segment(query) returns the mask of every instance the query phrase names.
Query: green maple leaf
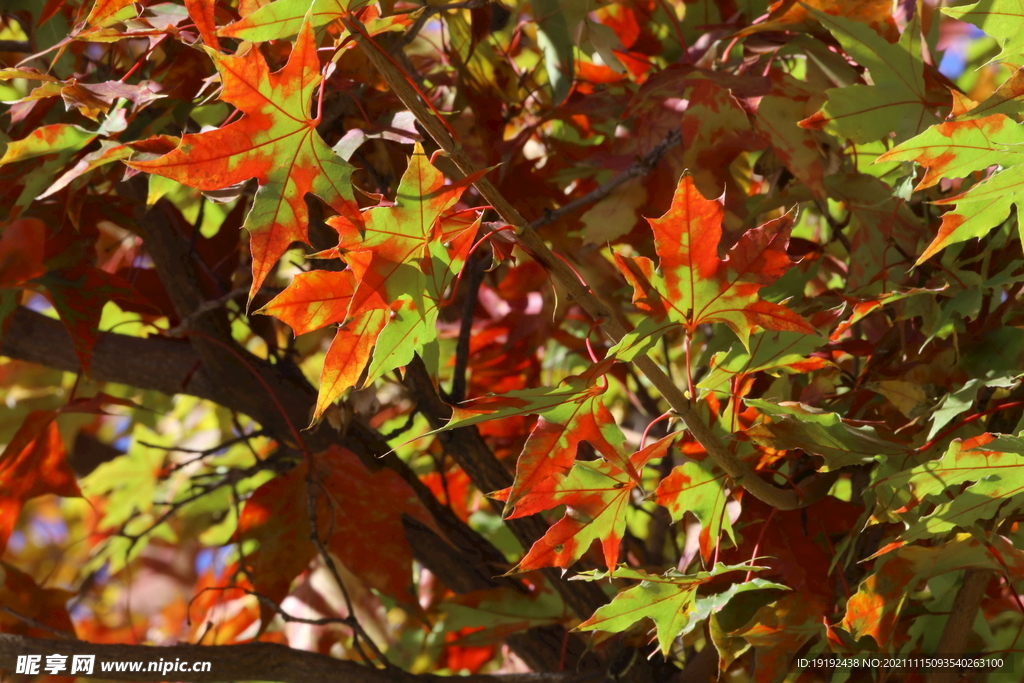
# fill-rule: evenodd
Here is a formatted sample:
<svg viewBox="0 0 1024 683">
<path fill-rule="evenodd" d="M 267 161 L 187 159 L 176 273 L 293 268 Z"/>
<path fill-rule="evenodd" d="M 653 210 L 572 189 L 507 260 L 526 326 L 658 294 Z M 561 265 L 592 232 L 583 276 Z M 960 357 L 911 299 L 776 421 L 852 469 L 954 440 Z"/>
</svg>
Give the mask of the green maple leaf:
<svg viewBox="0 0 1024 683">
<path fill-rule="evenodd" d="M 714 566 L 711 571 L 688 575 L 672 570 L 663 575 L 653 575 L 643 571 L 624 567 L 614 570 L 615 577 L 639 580 L 640 584 L 621 592 L 608 604 L 598 609 L 591 618 L 579 625 L 577 631 L 599 630 L 620 633 L 645 617 L 655 622 L 657 639 L 662 654 L 667 655 L 675 639 L 691 630 L 703 619 L 722 608 L 735 595 L 752 590 L 775 589 L 789 590 L 783 585 L 760 579 L 732 585 L 726 592 L 702 598 L 697 597 L 697 589 L 716 577 L 729 572 L 762 570 L 766 568 L 747 565 L 728 566 L 720 563 Z M 610 573 L 591 571 L 579 574 L 573 579 L 596 580 L 608 577 Z"/>
<path fill-rule="evenodd" d="M 707 562 L 713 556 L 723 529 L 735 545 L 735 535 L 725 506 L 730 493 L 725 484 L 726 474 L 709 459 L 698 461 L 690 461 L 674 468 L 670 474 L 662 480 L 655 492 L 655 501 L 669 510 L 673 521 L 681 521 L 687 511 L 696 516 L 702 527 L 698 538 L 702 558 Z"/>
<path fill-rule="evenodd" d="M 914 264 L 919 265 L 946 247 L 972 238 L 984 236 L 1008 217 L 1012 208 L 1019 205 L 1024 195 L 1024 179 L 1018 166 L 1024 161 L 1024 127 L 1002 114 L 944 122 L 907 141 L 879 157 L 878 161 L 914 161 L 926 168 L 926 173 L 916 189 L 928 188 L 938 183 L 940 179 L 966 177 L 970 174 L 997 165 L 1003 169 L 963 193 L 936 201 L 940 205 L 956 205 L 955 209 L 945 213 L 937 235 Z"/>
<path fill-rule="evenodd" d="M 705 378 L 698 383 L 698 388 L 724 395 L 732 394 L 728 384 L 732 379 L 763 371 L 778 377 L 783 374 L 803 374 L 828 366 L 830 362 L 820 357 L 808 357 L 810 353 L 824 345 L 827 340 L 816 335 L 779 331 L 773 331 L 752 335 L 749 344 L 749 350 L 734 345 L 728 352 L 719 352 L 714 355 L 710 365 L 711 369 Z"/>
<path fill-rule="evenodd" d="M 801 127 L 824 130 L 841 138 L 848 138 L 857 143 L 873 142 L 895 132 L 897 142 L 907 139 L 939 120 L 931 110 L 942 103 L 930 101 L 924 76 L 924 65 L 921 57 L 920 34 L 916 17 L 907 25 L 898 44 L 892 44 L 867 25 L 807 8 L 832 33 L 847 53 L 870 72 L 872 85 L 858 84 L 826 90 L 828 101 L 818 113 L 800 123 Z"/>
<path fill-rule="evenodd" d="M 989 433 L 965 441 L 955 440 L 940 459 L 927 462 L 877 481 L 875 488 L 909 492 L 909 500 L 896 512 L 904 517 L 908 528 L 900 537 L 897 545 L 944 534 L 956 528 L 968 529 L 977 522 L 997 517 L 1003 518 L 1024 505 L 1024 440 L 1008 437 L 997 440 Z M 934 509 L 919 517 L 919 506 L 926 501 L 935 504 Z M 887 496 L 879 496 L 880 505 Z M 946 496 L 947 492 L 956 493 L 953 497 Z"/>
<path fill-rule="evenodd" d="M 753 426 L 746 433 L 757 442 L 782 450 L 801 450 L 824 458 L 825 464 L 819 471 L 830 471 L 843 467 L 872 461 L 883 455 L 905 455 L 908 451 L 907 447 L 883 440 L 871 426 L 855 427 L 844 421 L 839 415 L 822 411 L 802 404 L 788 402 L 780 404 L 758 399 L 745 399 L 745 403 L 771 416 L 772 420 Z"/>
<path fill-rule="evenodd" d="M 941 10 L 946 14 L 962 21 L 973 23 L 1000 43 L 1001 52 L 990 61 L 995 62 L 1007 61 L 1019 63 L 1019 55 L 1024 54 L 1024 5 L 1018 0 L 982 0 L 973 4 L 956 7 L 945 7 Z"/>
<path fill-rule="evenodd" d="M 240 20 L 218 30 L 218 36 L 257 42 L 286 38 L 296 35 L 300 30 L 307 13 L 312 27 L 316 29 L 340 18 L 365 5 L 367 0 L 313 0 L 312 5 L 309 0 L 277 0 L 263 6 Z"/>
</svg>

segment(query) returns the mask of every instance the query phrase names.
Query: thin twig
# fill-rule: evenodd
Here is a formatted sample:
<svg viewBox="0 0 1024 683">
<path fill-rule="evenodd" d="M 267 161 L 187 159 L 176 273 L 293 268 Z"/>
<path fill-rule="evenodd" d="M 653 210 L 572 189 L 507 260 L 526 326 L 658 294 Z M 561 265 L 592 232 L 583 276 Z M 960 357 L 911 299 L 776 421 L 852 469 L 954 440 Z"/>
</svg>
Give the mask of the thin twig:
<svg viewBox="0 0 1024 683">
<path fill-rule="evenodd" d="M 276 469 L 280 466 L 280 462 L 276 460 L 263 460 L 248 468 L 242 469 L 232 469 L 219 480 L 200 486 L 196 492 L 184 499 L 173 501 L 154 501 L 153 505 L 170 507 L 156 519 L 144 530 L 136 534 L 129 534 L 122 529 L 119 535 L 130 540 L 129 550 L 139 540 L 153 531 L 183 507 L 203 497 L 224 486 L 231 486 L 262 471 Z"/>
<path fill-rule="evenodd" d="M 259 430 L 242 435 L 221 443 L 216 446 L 205 449 L 194 449 L 175 446 L 164 446 L 140 440 L 136 440 L 137 444 L 150 448 L 172 452 L 195 454 L 206 456 L 211 455 L 219 451 L 241 442 L 260 437 L 269 436 L 269 432 L 265 430 Z"/>
<path fill-rule="evenodd" d="M 417 36 L 432 16 L 447 10 L 458 9 L 475 9 L 487 5 L 489 0 L 463 0 L 461 1 L 438 6 L 428 6 L 424 7 L 421 13 L 410 27 L 397 43 L 396 48 L 401 49 L 410 44 Z"/>
<path fill-rule="evenodd" d="M 285 611 L 280 605 L 268 597 L 252 590 L 242 589 L 244 592 L 257 598 L 260 603 L 269 607 L 286 622 L 298 623 L 318 626 L 335 624 L 350 625 L 350 619 L 338 617 L 328 617 L 316 619 L 312 619 L 294 616 Z"/>
<path fill-rule="evenodd" d="M 376 659 L 383 664 L 385 669 L 392 669 L 393 666 L 362 626 L 355 615 L 354 605 L 346 586 L 334 561 L 320 536 L 317 509 L 317 501 L 321 487 L 315 478 L 312 461 L 308 461 L 307 480 L 307 512 L 310 524 L 310 537 L 317 549 L 324 563 L 340 589 L 348 612 L 346 622 L 353 630 L 353 639 L 356 649 L 367 665 L 376 666 L 363 650 L 360 641 L 364 641 Z"/>
<path fill-rule="evenodd" d="M 248 287 L 237 288 L 218 298 L 206 301 L 201 304 L 191 313 L 180 320 L 178 325 L 170 329 L 165 333 L 169 336 L 174 337 L 182 336 L 192 322 L 205 314 L 218 309 L 224 306 L 228 303 L 236 299 L 242 298 L 248 295 L 249 291 Z"/>
<path fill-rule="evenodd" d="M 633 178 L 649 174 L 666 154 L 682 142 L 681 127 L 672 129 L 661 142 L 623 171 L 587 194 L 562 206 L 557 209 L 546 211 L 543 216 L 529 224 L 533 230 L 555 221 L 584 207 L 597 202 L 611 194 L 617 188 Z"/>
<path fill-rule="evenodd" d="M 0 605 L 0 611 L 5 612 L 35 629 L 41 630 L 53 634 L 62 640 L 68 640 L 70 641 L 79 639 L 72 633 L 54 628 L 30 616 L 21 613 L 8 606 Z"/>
</svg>

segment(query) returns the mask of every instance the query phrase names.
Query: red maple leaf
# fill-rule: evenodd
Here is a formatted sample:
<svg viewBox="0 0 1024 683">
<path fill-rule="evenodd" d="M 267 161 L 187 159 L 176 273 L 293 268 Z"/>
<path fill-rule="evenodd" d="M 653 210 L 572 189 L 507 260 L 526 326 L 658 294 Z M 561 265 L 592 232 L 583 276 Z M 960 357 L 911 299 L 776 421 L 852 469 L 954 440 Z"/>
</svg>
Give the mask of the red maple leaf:
<svg viewBox="0 0 1024 683">
<path fill-rule="evenodd" d="M 815 329 L 799 315 L 782 305 L 762 300 L 758 293 L 761 288 L 774 282 L 793 265 L 786 252 L 793 220 L 791 213 L 746 232 L 729 252 L 726 259 L 719 258 L 718 249 L 722 233 L 723 208 L 721 201 L 704 199 L 690 176 L 685 174 L 679 182 L 671 207 L 663 217 L 648 220 L 653 230 L 659 261 L 658 268 L 649 258 L 615 255 L 618 266 L 635 290 L 633 302 L 643 311 L 659 320 L 666 318 L 685 327 L 691 334 L 701 323 L 722 322 L 729 326 L 745 344 L 755 327 L 813 334 Z"/>
</svg>

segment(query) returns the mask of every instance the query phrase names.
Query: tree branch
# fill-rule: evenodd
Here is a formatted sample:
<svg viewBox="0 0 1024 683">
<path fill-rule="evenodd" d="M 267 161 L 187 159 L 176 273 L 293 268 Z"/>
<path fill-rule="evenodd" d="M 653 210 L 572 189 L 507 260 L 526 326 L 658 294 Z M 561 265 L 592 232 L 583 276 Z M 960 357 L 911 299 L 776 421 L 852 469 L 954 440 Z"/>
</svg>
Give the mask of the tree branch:
<svg viewBox="0 0 1024 683">
<path fill-rule="evenodd" d="M 954 656 L 964 652 L 969 638 L 973 631 L 974 623 L 988 584 L 993 575 L 993 571 L 986 569 L 970 569 L 965 572 L 962 583 L 954 599 L 953 605 L 936 649 L 936 653 L 945 656 Z M 960 677 L 960 672 L 953 668 L 933 669 L 928 678 L 928 683 L 955 683 Z"/>
<path fill-rule="evenodd" d="M 475 426 L 455 429 L 438 434 L 447 451 L 466 472 L 477 487 L 486 494 L 512 486 L 512 476 L 480 436 Z M 416 357 L 406 370 L 406 383 L 418 406 L 434 428 L 442 427 L 450 419 L 451 409 L 438 396 L 422 360 Z M 589 618 L 598 608 L 607 603 L 607 597 L 597 584 L 592 582 L 569 582 L 561 579 L 560 571 L 553 567 L 541 570 L 569 607 L 582 619 Z M 532 516 L 504 521 L 526 550 L 544 535 L 548 527 L 539 517 Z"/>
<path fill-rule="evenodd" d="M 147 671 L 150 662 L 210 662 L 208 672 L 173 672 L 173 680 L 191 683 L 255 680 L 295 683 L 332 680 L 359 683 L 441 682 L 452 679 L 427 674 L 414 675 L 395 670 L 383 671 L 316 653 L 293 649 L 279 644 L 262 642 L 234 645 L 191 645 L 159 646 L 91 643 L 77 640 L 52 640 L 0 633 L 0 671 L 14 672 L 19 655 L 41 655 L 43 665 L 47 655 L 96 655 L 95 664 L 91 675 L 75 674 L 87 678 L 154 683 L 168 680 L 168 672 Z M 602 675 L 567 672 L 534 674 L 478 675 L 457 678 L 462 683 L 597 683 Z M 142 670 L 131 672 L 103 671 L 102 664 L 110 662 L 142 662 Z"/>
<path fill-rule="evenodd" d="M 482 252 L 468 261 L 465 267 L 469 270 L 465 278 L 463 308 L 459 334 L 457 342 L 452 383 L 449 395 L 451 402 L 456 403 L 461 402 L 465 397 L 467 382 L 467 371 L 470 352 L 470 344 L 475 313 L 478 300 L 479 289 L 485 277 L 490 254 Z"/>
<path fill-rule="evenodd" d="M 682 135 L 681 128 L 673 128 L 661 142 L 626 169 L 587 194 L 572 201 L 554 210 L 546 211 L 543 216 L 530 223 L 530 228 L 535 229 L 553 222 L 584 207 L 597 202 L 611 194 L 618 187 L 633 178 L 650 173 L 667 153 L 679 145 L 682 141 Z"/>
<path fill-rule="evenodd" d="M 780 489 L 757 475 L 725 445 L 692 407 L 689 399 L 656 362 L 645 355 L 638 355 L 633 362 L 662 394 L 697 441 L 730 478 L 760 500 L 779 509 L 788 510 L 806 507 L 827 494 L 835 476 L 812 476 L 801 489 Z M 601 321 L 606 334 L 616 343 L 626 334 L 626 329 L 569 266 L 553 254 L 541 237 L 531 229 L 520 213 L 497 189 L 485 175 L 473 183 L 481 195 L 505 222 L 515 227 L 521 244 L 567 291 L 570 300 L 575 301 L 596 321 Z M 361 23 L 349 17 L 345 23 L 363 51 L 398 97 L 414 115 L 416 119 L 465 176 L 476 175 L 480 171 L 469 156 L 453 138 L 446 123 L 427 108 L 405 74 L 369 37 Z"/>
</svg>

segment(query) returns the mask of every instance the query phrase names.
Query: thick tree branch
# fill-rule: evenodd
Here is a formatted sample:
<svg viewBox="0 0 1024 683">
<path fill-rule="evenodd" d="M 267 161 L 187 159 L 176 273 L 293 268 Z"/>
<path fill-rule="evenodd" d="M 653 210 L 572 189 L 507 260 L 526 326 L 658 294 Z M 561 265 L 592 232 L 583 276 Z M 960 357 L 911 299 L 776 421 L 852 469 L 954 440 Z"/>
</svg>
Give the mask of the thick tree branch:
<svg viewBox="0 0 1024 683">
<path fill-rule="evenodd" d="M 638 355 L 633 362 L 662 394 L 698 442 L 735 483 L 746 489 L 757 498 L 779 509 L 787 510 L 805 507 L 826 495 L 835 478 L 835 474 L 811 477 L 801 489 L 780 489 L 757 475 L 725 445 L 692 407 L 689 399 L 656 362 L 645 355 Z M 628 332 L 606 306 L 565 262 L 554 255 L 540 236 L 532 230 L 519 212 L 484 175 L 473 183 L 485 200 L 505 222 L 515 227 L 521 244 L 568 292 L 569 299 L 576 302 L 596 321 L 600 321 L 607 335 L 616 343 Z M 394 92 L 465 176 L 472 176 L 480 171 L 466 152 L 456 143 L 444 121 L 427 108 L 407 77 L 388 55 L 381 51 L 357 20 L 350 18 L 345 22 L 357 42 Z"/>
<path fill-rule="evenodd" d="M 936 649 L 936 653 L 945 656 L 953 656 L 964 653 L 969 637 L 973 633 L 974 623 L 988 584 L 994 573 L 987 569 L 970 569 L 965 572 L 962 583 L 956 595 L 947 621 Z M 960 672 L 954 668 L 933 669 L 928 678 L 928 683 L 953 683 L 960 679 Z"/>
<path fill-rule="evenodd" d="M 183 331 L 196 351 L 203 365 L 215 380 L 216 402 L 223 404 L 234 403 L 236 409 L 255 418 L 282 441 L 299 448 L 297 428 L 307 423 L 308 415 L 301 414 L 313 390 L 298 372 L 287 373 L 279 366 L 262 365 L 232 338 L 229 322 L 222 306 L 207 308 L 199 283 L 195 257 L 176 222 L 177 212 L 164 200 L 159 202 L 140 219 L 146 248 L 182 323 Z"/>
<path fill-rule="evenodd" d="M 413 683 L 446 681 L 451 679 L 426 674 L 414 675 L 395 670 L 384 671 L 315 653 L 293 649 L 279 644 L 262 642 L 236 645 L 194 645 L 158 646 L 90 643 L 76 640 L 52 640 L 0 633 L 0 672 L 14 673 L 19 655 L 41 655 L 43 665 L 48 655 L 58 654 L 67 656 L 80 655 L 96 655 L 93 673 L 82 677 L 144 683 L 170 680 L 168 672 L 146 671 L 149 662 L 210 662 L 209 672 L 173 672 L 170 679 L 187 683 L 257 680 L 285 683 L 308 683 L 312 681 L 344 681 L 348 683 Z M 596 683 L 602 676 L 565 671 L 553 673 L 467 676 L 457 679 L 464 683 Z M 143 662 L 142 671 L 132 672 L 103 671 L 101 664 L 110 662 Z"/>
<path fill-rule="evenodd" d="M 187 341 L 163 337 L 139 338 L 113 333 L 100 333 L 93 350 L 91 376 L 94 380 L 128 385 L 172 395 L 181 393 L 216 401 L 215 387 L 207 371 L 201 367 L 199 357 Z M 81 371 L 70 336 L 60 322 L 25 308 L 18 308 L 12 315 L 0 345 L 0 355 L 14 359 L 26 361 L 63 371 L 76 373 Z"/>
<path fill-rule="evenodd" d="M 450 430 L 438 435 L 446 449 L 485 494 L 512 486 L 512 476 L 483 440 L 475 426 Z M 421 410 L 435 429 L 443 426 L 450 418 L 451 410 L 436 393 L 428 373 L 421 360 L 417 356 L 407 368 L 406 383 Z M 607 597 L 595 582 L 568 582 L 561 579 L 560 571 L 554 568 L 547 568 L 542 571 L 572 610 L 582 619 L 590 618 L 593 612 L 607 602 Z M 526 550 L 544 535 L 548 527 L 537 515 L 504 521 Z"/>
</svg>

